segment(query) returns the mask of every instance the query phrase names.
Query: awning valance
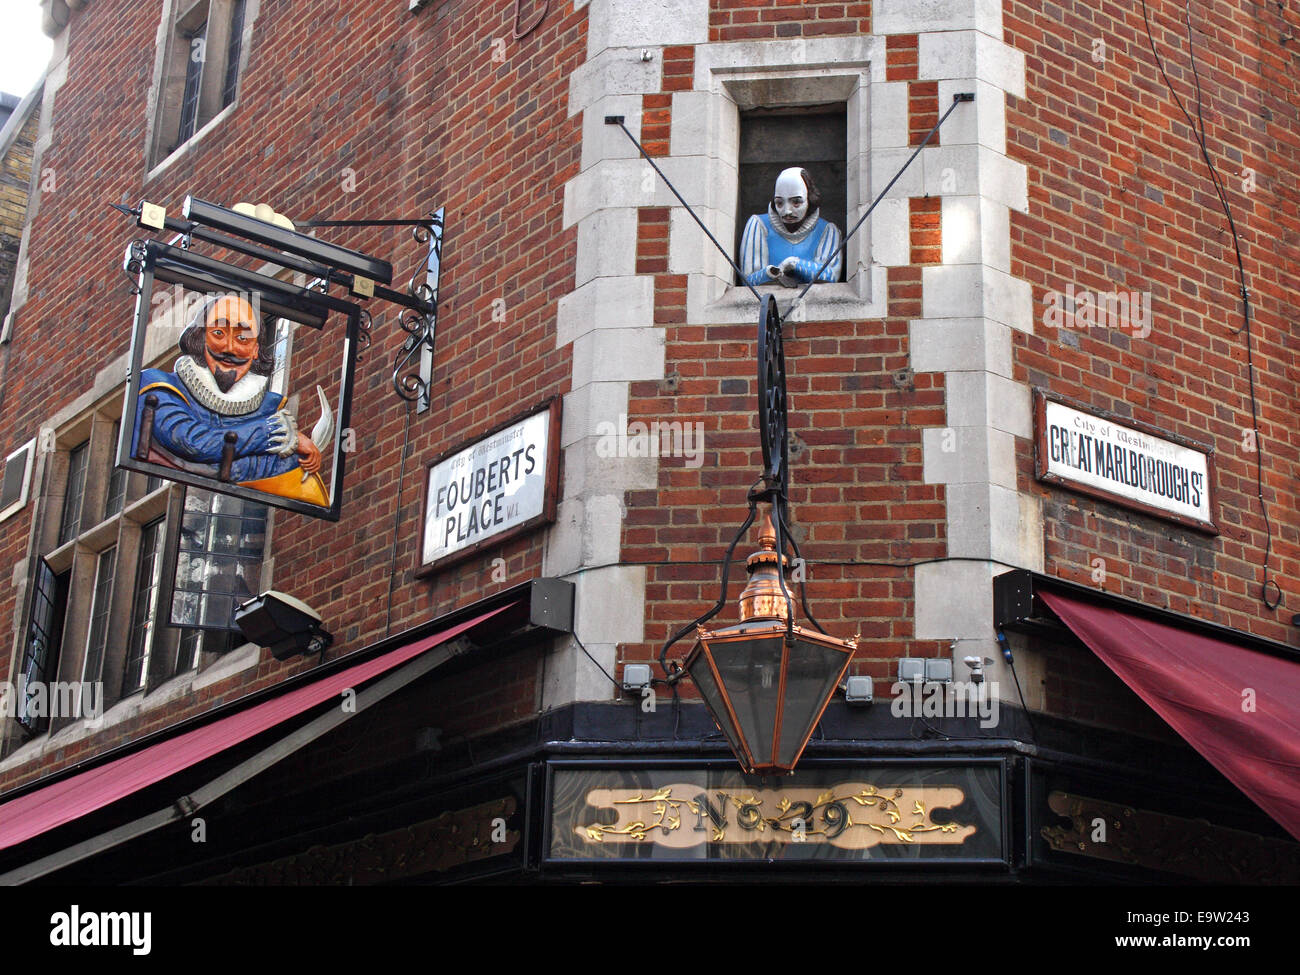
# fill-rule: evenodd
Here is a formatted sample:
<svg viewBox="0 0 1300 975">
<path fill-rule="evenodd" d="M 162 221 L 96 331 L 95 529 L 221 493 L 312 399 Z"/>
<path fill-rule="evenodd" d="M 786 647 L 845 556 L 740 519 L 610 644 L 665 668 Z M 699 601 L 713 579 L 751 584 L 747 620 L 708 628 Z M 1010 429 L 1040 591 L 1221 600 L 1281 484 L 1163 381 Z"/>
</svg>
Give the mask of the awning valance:
<svg viewBox="0 0 1300 975">
<path fill-rule="evenodd" d="M 1296 838 L 1300 840 L 1300 663 L 1241 645 L 1228 640 L 1043 587 L 1034 592 L 1058 618 L 1191 746 Z"/>
<path fill-rule="evenodd" d="M 355 709 L 332 708 L 277 741 L 168 808 L 60 853 L 0 877 L 0 883 L 21 883 L 137 836 L 189 814 L 341 724 L 344 720 L 433 669 L 454 654 L 447 645 L 464 632 L 516 607 L 510 603 L 232 714 L 40 788 L 0 804 L 0 850 L 11 847 L 97 811 L 219 754 L 342 696 L 347 688 L 356 691 Z M 442 652 L 417 659 L 442 646 Z"/>
</svg>

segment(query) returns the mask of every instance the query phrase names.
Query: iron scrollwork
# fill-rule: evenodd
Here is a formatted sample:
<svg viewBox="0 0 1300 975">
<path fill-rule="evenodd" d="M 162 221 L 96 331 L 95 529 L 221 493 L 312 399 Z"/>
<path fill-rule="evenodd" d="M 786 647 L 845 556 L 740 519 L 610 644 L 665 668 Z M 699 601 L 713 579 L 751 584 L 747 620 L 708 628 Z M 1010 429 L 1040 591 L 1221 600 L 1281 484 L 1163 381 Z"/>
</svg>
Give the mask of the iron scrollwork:
<svg viewBox="0 0 1300 975">
<path fill-rule="evenodd" d="M 140 283 L 140 276 L 144 268 L 146 253 L 145 241 L 141 239 L 136 239 L 131 241 L 126 250 L 124 259 L 123 272 L 131 283 L 130 294 L 137 297 L 141 292 Z"/>
<path fill-rule="evenodd" d="M 786 380 L 781 321 L 774 296 L 769 294 L 764 296 L 758 331 L 758 415 L 764 472 L 764 478 L 770 488 L 779 489 L 782 501 L 786 499 L 788 492 L 788 433 Z"/>
<path fill-rule="evenodd" d="M 412 228 L 413 240 L 427 248 L 426 257 L 410 277 L 407 291 L 419 306 L 418 310 L 409 308 L 400 315 L 399 324 L 407 337 L 398 353 L 393 373 L 393 387 L 398 396 L 408 402 L 416 403 L 419 412 L 429 408 L 442 246 L 444 211 L 440 209 L 423 225 Z"/>
</svg>

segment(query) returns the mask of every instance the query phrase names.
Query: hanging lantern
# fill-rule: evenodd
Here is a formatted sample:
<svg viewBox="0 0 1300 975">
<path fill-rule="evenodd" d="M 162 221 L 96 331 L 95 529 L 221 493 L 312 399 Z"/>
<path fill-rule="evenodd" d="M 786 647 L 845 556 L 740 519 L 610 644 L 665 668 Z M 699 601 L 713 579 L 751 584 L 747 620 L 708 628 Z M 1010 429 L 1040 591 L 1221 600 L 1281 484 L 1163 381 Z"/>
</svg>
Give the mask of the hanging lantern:
<svg viewBox="0 0 1300 975">
<path fill-rule="evenodd" d="M 740 623 L 714 630 L 698 625 L 695 644 L 684 663 L 713 718 L 727 738 L 736 757 L 747 772 L 763 774 L 792 772 L 845 672 L 857 645 L 856 640 L 845 641 L 791 623 L 789 563 L 777 550 L 777 535 L 770 516 L 764 518 L 759 549 L 746 560 L 749 582 L 740 597 Z"/>
</svg>

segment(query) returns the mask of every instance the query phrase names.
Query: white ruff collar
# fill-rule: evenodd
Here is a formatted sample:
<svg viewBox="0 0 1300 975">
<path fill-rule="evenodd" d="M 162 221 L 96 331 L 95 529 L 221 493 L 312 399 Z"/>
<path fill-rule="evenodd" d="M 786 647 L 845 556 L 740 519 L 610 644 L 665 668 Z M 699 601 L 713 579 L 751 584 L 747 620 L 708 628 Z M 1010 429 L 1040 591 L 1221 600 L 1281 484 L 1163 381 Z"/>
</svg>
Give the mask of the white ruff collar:
<svg viewBox="0 0 1300 975">
<path fill-rule="evenodd" d="M 769 202 L 769 219 L 772 226 L 778 234 L 791 243 L 801 243 L 817 226 L 819 219 L 819 208 L 815 208 L 810 211 L 796 230 L 792 231 L 787 229 L 773 205 Z"/>
<path fill-rule="evenodd" d="M 200 365 L 191 356 L 181 356 L 174 365 L 176 373 L 198 402 L 210 410 L 224 416 L 238 416 L 253 412 L 260 406 L 267 390 L 268 377 L 256 375 L 250 371 L 237 381 L 228 392 L 222 392 L 206 363 Z"/>
</svg>

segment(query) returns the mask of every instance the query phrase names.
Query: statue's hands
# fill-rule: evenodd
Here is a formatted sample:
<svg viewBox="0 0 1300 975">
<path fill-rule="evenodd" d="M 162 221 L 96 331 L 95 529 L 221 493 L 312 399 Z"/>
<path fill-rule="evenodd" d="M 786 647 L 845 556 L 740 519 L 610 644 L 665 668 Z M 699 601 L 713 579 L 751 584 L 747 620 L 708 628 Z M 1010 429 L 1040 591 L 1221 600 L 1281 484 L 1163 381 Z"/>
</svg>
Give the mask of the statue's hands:
<svg viewBox="0 0 1300 975">
<path fill-rule="evenodd" d="M 299 464 L 303 471 L 309 474 L 319 473 L 321 466 L 321 451 L 311 439 L 304 434 L 297 433 L 296 451 L 300 455 Z"/>
<path fill-rule="evenodd" d="M 270 451 L 286 457 L 298 451 L 300 438 L 293 415 L 287 412 L 282 411 L 274 414 L 267 421 L 272 433 L 269 445 Z"/>
<path fill-rule="evenodd" d="M 798 258 L 792 256 L 783 261 L 777 270 L 778 274 L 776 276 L 780 283 L 787 287 L 796 287 L 801 283 L 797 275 L 799 263 Z"/>
</svg>

